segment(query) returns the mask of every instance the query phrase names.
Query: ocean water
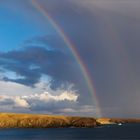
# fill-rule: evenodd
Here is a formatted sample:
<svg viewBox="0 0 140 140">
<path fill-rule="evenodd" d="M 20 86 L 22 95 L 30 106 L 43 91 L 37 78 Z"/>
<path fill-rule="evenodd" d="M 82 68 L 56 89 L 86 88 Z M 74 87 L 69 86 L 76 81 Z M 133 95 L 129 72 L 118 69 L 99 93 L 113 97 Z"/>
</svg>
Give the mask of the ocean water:
<svg viewBox="0 0 140 140">
<path fill-rule="evenodd" d="M 0 129 L 0 140 L 140 140 L 140 124 L 125 124 L 121 125 L 110 125 L 94 128 L 60 128 L 42 129 L 16 129 Z"/>
</svg>

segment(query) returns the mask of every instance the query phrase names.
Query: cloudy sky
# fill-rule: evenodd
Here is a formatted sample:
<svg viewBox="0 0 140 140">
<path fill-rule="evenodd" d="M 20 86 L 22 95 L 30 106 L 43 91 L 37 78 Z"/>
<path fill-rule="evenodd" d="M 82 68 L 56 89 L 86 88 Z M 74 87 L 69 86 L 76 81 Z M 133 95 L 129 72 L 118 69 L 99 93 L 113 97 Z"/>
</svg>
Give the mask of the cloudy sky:
<svg viewBox="0 0 140 140">
<path fill-rule="evenodd" d="M 1 0 L 0 3 L 0 112 L 32 113 L 61 114 L 68 115 L 76 115 L 102 117 L 140 117 L 140 61 L 140 13 L 140 2 L 137 0 L 61 0 L 11 0 Z"/>
</svg>

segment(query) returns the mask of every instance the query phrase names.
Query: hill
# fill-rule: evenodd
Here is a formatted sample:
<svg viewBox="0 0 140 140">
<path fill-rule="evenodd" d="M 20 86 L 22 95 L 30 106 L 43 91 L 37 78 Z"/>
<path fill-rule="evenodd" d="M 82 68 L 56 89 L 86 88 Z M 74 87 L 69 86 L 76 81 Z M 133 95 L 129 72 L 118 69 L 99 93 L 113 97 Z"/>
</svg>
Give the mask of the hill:
<svg viewBox="0 0 140 140">
<path fill-rule="evenodd" d="M 70 127 L 93 127 L 97 126 L 97 124 L 96 119 L 92 118 L 81 117 L 77 117 L 61 116 L 57 116 L 43 115 L 27 114 L 23 114 L 5 113 L 0 113 L 0 128 L 53 128 Z"/>
<path fill-rule="evenodd" d="M 58 128 L 75 127 L 96 127 L 102 125 L 110 124 L 127 123 L 140 123 L 140 119 L 129 119 L 111 118 L 97 118 L 97 119 L 90 117 L 79 117 L 61 116 L 46 115 L 32 114 L 25 114 L 7 113 L 0 113 L 0 128 Z"/>
</svg>

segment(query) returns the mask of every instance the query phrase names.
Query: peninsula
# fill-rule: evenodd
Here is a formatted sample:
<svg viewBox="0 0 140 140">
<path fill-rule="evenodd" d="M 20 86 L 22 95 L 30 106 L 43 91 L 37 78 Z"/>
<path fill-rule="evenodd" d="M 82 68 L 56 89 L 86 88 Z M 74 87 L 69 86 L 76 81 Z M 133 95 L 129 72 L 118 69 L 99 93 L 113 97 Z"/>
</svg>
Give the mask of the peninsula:
<svg viewBox="0 0 140 140">
<path fill-rule="evenodd" d="M 102 125 L 110 124 L 127 123 L 140 123 L 140 119 L 121 119 L 99 118 L 85 117 L 81 117 L 63 116 L 46 115 L 34 114 L 25 114 L 7 113 L 0 113 L 0 128 L 60 128 L 77 127 L 96 127 Z"/>
<path fill-rule="evenodd" d="M 32 114 L 24 114 L 6 113 L 0 113 L 0 128 L 56 128 L 73 127 L 96 127 L 97 125 L 96 119 L 92 118 L 83 117 L 79 117 L 61 116 L 48 115 Z"/>
</svg>

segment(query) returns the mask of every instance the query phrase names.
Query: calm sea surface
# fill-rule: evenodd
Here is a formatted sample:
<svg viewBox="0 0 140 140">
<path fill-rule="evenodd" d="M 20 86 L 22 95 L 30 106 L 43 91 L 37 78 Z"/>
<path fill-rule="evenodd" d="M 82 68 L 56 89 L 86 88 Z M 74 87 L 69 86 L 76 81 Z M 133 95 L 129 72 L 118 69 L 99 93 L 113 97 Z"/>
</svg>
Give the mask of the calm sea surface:
<svg viewBox="0 0 140 140">
<path fill-rule="evenodd" d="M 63 128 L 41 129 L 0 129 L 0 140 L 124 140 L 140 140 L 140 124 L 125 124 L 120 126 L 118 125 L 110 125 L 101 127 L 93 128 Z"/>
</svg>

